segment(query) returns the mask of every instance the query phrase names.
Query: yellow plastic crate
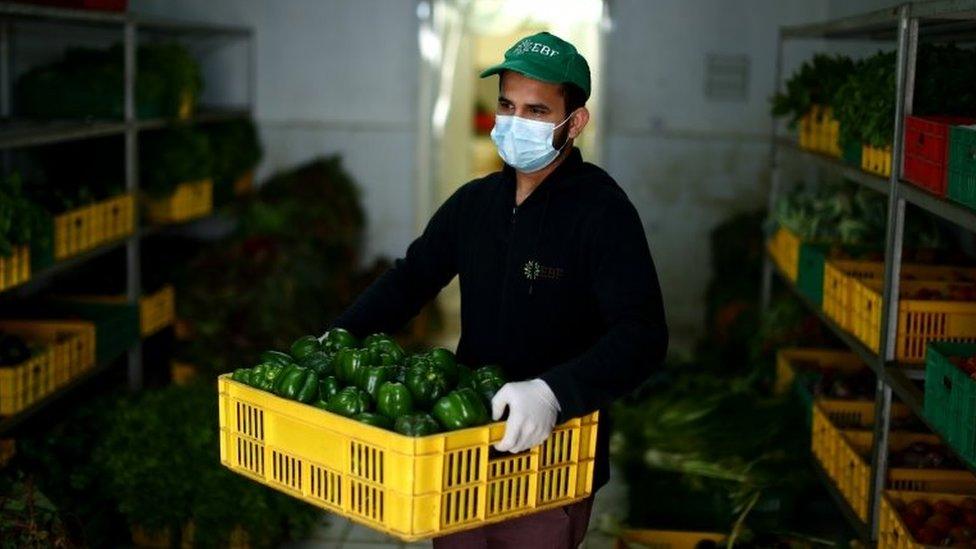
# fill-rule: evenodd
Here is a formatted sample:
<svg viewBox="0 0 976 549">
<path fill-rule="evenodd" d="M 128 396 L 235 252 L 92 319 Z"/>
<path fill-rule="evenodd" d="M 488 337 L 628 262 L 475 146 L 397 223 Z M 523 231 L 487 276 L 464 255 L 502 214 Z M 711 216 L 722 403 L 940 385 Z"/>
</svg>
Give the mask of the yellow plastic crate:
<svg viewBox="0 0 976 549">
<path fill-rule="evenodd" d="M 235 196 L 243 196 L 251 193 L 254 189 L 254 170 L 249 170 L 235 180 L 233 186 L 233 191 Z"/>
<path fill-rule="evenodd" d="M 855 292 L 853 281 L 864 280 L 880 280 L 884 274 L 884 263 L 875 261 L 827 259 L 824 270 L 824 285 L 822 309 L 827 317 L 832 319 L 840 328 L 855 334 L 853 293 Z M 901 267 L 901 280 L 906 281 L 976 281 L 976 268 L 941 265 L 904 264 Z"/>
<path fill-rule="evenodd" d="M 496 455 L 489 447 L 504 435 L 504 423 L 415 438 L 380 429 L 232 381 L 227 374 L 218 379 L 222 463 L 234 471 L 275 489 L 403 540 L 411 541 L 463 530 L 578 501 L 591 495 L 598 415 L 594 413 L 559 424 L 545 443 L 524 453 Z"/>
<path fill-rule="evenodd" d="M 140 326 L 141 334 L 145 337 L 153 334 L 175 323 L 175 291 L 172 285 L 166 285 L 152 294 L 145 295 L 140 298 Z"/>
<path fill-rule="evenodd" d="M 159 224 L 183 222 L 205 216 L 211 213 L 213 209 L 213 184 L 212 179 L 208 178 L 203 180 L 179 184 L 169 197 L 157 199 L 144 197 L 145 211 L 147 219 L 152 223 Z"/>
<path fill-rule="evenodd" d="M 815 150 L 815 129 L 813 107 L 811 111 L 802 116 L 798 122 L 798 143 L 800 148 L 806 150 Z"/>
<path fill-rule="evenodd" d="M 16 443 L 15 439 L 0 439 L 0 468 L 5 467 L 16 454 Z"/>
<path fill-rule="evenodd" d="M 14 247 L 10 257 L 0 257 L 0 291 L 1 291 L 25 282 L 30 279 L 30 250 L 29 246 L 19 246 Z"/>
<path fill-rule="evenodd" d="M 796 368 L 802 367 L 805 363 L 815 367 L 819 370 L 833 370 L 848 373 L 853 373 L 868 367 L 857 355 L 851 352 L 826 349 L 808 348 L 788 348 L 780 350 L 777 354 L 776 369 L 776 376 L 773 388 L 774 394 L 785 394 L 789 391 L 794 379 Z"/>
<path fill-rule="evenodd" d="M 849 456 L 845 451 L 846 445 L 843 439 L 842 428 L 861 427 L 870 427 L 874 420 L 874 401 L 843 401 L 839 400 L 823 401 L 818 400 L 814 403 L 812 416 L 811 449 L 814 456 L 840 490 L 843 482 Z M 911 409 L 902 403 L 891 403 L 891 419 L 903 419 L 911 416 Z"/>
<path fill-rule="evenodd" d="M 79 254 L 113 240 L 127 236 L 133 232 L 135 224 L 133 198 L 131 194 L 125 194 L 79 208 L 73 209 L 54 217 L 54 259 L 59 260 Z"/>
<path fill-rule="evenodd" d="M 862 146 L 861 168 L 865 171 L 886 177 L 891 176 L 892 162 L 892 151 L 890 146 L 882 148 L 875 147 L 866 144 Z"/>
<path fill-rule="evenodd" d="M 193 381 L 198 376 L 198 370 L 196 366 L 192 364 L 173 360 L 170 365 L 171 381 L 177 385 L 186 385 Z"/>
<path fill-rule="evenodd" d="M 625 530 L 615 539 L 614 549 L 629 549 L 633 543 L 635 547 L 658 549 L 694 549 L 702 542 L 713 542 L 717 544 L 724 544 L 728 535 L 719 533 L 707 532 L 661 530 L 650 530 L 641 529 L 637 530 Z"/>
<path fill-rule="evenodd" d="M 17 413 L 62 386 L 75 376 L 91 368 L 95 362 L 95 327 L 92 323 L 77 321 L 18 320 L 0 320 L 0 330 L 14 334 L 42 347 L 42 351 L 38 352 L 22 364 L 0 368 L 0 415 L 9 415 Z"/>
<path fill-rule="evenodd" d="M 924 300 L 900 298 L 899 303 L 898 320 L 895 349 L 895 360 L 908 363 L 924 363 L 927 342 L 937 340 L 959 342 L 976 341 L 976 302 L 939 300 Z M 880 331 L 882 312 L 882 282 L 878 280 L 854 281 L 851 286 L 853 318 L 852 333 L 876 354 L 880 348 Z M 900 293 L 911 295 L 922 288 L 937 288 L 944 289 L 960 283 L 933 281 L 922 281 L 913 280 L 900 282 Z"/>
<path fill-rule="evenodd" d="M 843 476 L 840 487 L 842 494 L 857 514 L 863 520 L 867 520 L 868 512 L 871 468 L 865 456 L 871 452 L 873 436 L 872 431 L 843 431 L 841 455 Z M 965 494 L 976 494 L 976 476 L 966 470 L 949 470 L 889 468 L 888 472 L 887 487 L 899 490 L 930 491 L 942 491 Z M 889 434 L 889 451 L 894 452 L 900 451 L 917 441 L 931 444 L 940 444 L 941 440 L 937 435 L 925 433 L 911 433 L 894 431 Z"/>
<path fill-rule="evenodd" d="M 895 502 L 906 504 L 918 499 L 924 500 L 932 504 L 940 500 L 945 500 L 958 505 L 965 498 L 970 496 L 951 493 L 934 492 L 921 492 L 890 490 L 886 490 L 883 495 L 880 509 L 878 539 L 877 547 L 881 548 L 902 549 L 922 549 L 936 546 L 928 546 L 915 541 L 909 530 L 900 517 Z"/>
<path fill-rule="evenodd" d="M 798 139 L 800 148 L 840 158 L 841 150 L 839 142 L 839 122 L 834 118 L 832 108 L 820 105 L 813 105 L 808 113 L 801 118 L 798 123 Z"/>
<path fill-rule="evenodd" d="M 801 243 L 799 237 L 784 227 L 779 227 L 767 244 L 767 248 L 772 259 L 779 269 L 791 282 L 795 284 L 798 276 L 800 247 Z"/>
</svg>

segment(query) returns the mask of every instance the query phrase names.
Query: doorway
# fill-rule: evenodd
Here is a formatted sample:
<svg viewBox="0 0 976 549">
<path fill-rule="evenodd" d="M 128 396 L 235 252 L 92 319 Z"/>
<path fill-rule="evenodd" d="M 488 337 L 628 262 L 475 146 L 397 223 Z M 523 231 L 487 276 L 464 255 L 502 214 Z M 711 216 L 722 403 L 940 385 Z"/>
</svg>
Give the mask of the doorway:
<svg viewBox="0 0 976 549">
<path fill-rule="evenodd" d="M 590 125 L 576 142 L 586 160 L 598 163 L 601 155 L 601 130 L 602 34 L 609 25 L 604 0 L 540 0 L 529 2 L 517 0 L 422 0 L 418 3 L 419 35 L 421 58 L 416 207 L 417 231 L 421 231 L 433 212 L 464 183 L 501 169 L 502 163 L 490 138 L 498 92 L 497 77 L 478 78 L 481 71 L 503 60 L 505 51 L 521 37 L 541 31 L 548 31 L 572 43 L 589 62 L 593 88 L 587 105 L 591 113 Z M 444 320 L 443 336 L 437 343 L 455 349 L 460 333 L 460 294 L 456 278 L 439 294 L 438 301 Z"/>
</svg>

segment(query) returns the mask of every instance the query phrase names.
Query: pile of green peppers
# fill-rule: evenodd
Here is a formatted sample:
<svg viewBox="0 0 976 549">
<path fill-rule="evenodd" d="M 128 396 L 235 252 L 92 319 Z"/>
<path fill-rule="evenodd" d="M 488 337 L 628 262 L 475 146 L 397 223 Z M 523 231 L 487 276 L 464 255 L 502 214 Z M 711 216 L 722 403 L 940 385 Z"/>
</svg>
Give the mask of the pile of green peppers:
<svg viewBox="0 0 976 549">
<path fill-rule="evenodd" d="M 459 364 L 451 351 L 439 347 L 422 354 L 407 355 L 395 340 L 382 333 L 371 335 L 360 342 L 346 330 L 335 327 L 322 337 L 304 336 L 295 341 L 287 352 L 269 350 L 262 353 L 256 367 L 236 369 L 230 377 L 235 381 L 377 427 L 409 436 L 422 436 L 483 425 L 490 421 L 491 398 L 507 381 L 499 366 L 485 366 L 475 369 Z"/>
</svg>

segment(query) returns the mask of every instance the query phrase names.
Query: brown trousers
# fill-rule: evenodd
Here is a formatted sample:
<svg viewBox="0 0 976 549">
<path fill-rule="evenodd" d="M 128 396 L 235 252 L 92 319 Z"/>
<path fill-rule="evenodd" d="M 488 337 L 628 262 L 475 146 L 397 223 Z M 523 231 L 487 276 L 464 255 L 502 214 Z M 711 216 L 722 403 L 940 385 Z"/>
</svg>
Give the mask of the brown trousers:
<svg viewBox="0 0 976 549">
<path fill-rule="evenodd" d="M 576 549 L 584 539 L 590 518 L 593 495 L 576 503 L 473 529 L 433 539 L 433 549 L 452 549 L 456 548 L 473 549 L 531 548 L 536 549 Z"/>
</svg>

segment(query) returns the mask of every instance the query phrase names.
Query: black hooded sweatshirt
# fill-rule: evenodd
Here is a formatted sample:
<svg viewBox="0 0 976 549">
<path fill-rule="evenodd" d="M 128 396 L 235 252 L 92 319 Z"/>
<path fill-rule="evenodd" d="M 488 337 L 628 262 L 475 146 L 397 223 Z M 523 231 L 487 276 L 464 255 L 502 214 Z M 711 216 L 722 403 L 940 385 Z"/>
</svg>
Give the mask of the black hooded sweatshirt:
<svg viewBox="0 0 976 549">
<path fill-rule="evenodd" d="M 664 359 L 669 341 L 658 279 L 639 215 L 621 188 L 604 170 L 583 161 L 577 148 L 519 206 L 515 206 L 516 180 L 511 167 L 465 184 L 437 210 L 422 235 L 409 246 L 407 253 L 376 281 L 333 323 L 360 337 L 375 332 L 393 332 L 400 328 L 458 274 L 461 294 L 461 335 L 457 350 L 459 362 L 472 366 L 499 364 L 511 381 L 540 377 L 550 386 L 560 405 L 559 422 L 596 410 L 601 410 L 593 491 L 609 480 L 608 446 L 611 427 L 606 409 L 611 402 L 637 388 Z"/>
</svg>

